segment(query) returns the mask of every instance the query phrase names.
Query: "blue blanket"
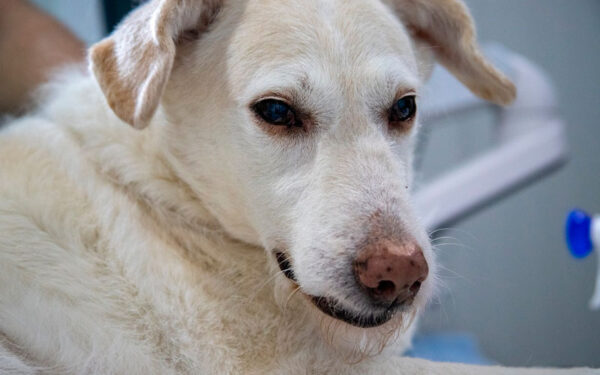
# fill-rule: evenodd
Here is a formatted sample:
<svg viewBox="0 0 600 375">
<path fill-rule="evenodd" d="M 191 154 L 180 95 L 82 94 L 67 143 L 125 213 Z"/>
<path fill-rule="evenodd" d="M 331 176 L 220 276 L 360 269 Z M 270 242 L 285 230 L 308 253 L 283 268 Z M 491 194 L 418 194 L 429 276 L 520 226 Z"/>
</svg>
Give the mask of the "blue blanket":
<svg viewBox="0 0 600 375">
<path fill-rule="evenodd" d="M 491 365 L 496 363 L 485 357 L 481 351 L 474 336 L 468 334 L 456 333 L 444 333 L 440 334 L 419 334 L 414 338 L 412 349 L 406 353 L 407 356 L 443 362 L 457 362 L 471 364 Z"/>
</svg>

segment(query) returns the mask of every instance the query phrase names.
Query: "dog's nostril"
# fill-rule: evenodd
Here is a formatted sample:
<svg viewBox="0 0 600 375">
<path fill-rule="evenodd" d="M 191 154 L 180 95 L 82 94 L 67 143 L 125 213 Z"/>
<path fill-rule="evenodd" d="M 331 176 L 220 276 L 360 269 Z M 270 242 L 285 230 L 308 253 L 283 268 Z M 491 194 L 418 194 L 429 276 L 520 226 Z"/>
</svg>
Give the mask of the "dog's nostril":
<svg viewBox="0 0 600 375">
<path fill-rule="evenodd" d="M 382 295 L 385 296 L 391 295 L 395 293 L 395 285 L 392 281 L 386 280 L 384 280 L 379 282 L 379 283 L 375 289 L 376 294 Z"/>
<path fill-rule="evenodd" d="M 419 291 L 421 286 L 421 282 L 419 281 L 417 281 L 413 283 L 409 289 L 411 293 L 415 294 Z"/>
</svg>

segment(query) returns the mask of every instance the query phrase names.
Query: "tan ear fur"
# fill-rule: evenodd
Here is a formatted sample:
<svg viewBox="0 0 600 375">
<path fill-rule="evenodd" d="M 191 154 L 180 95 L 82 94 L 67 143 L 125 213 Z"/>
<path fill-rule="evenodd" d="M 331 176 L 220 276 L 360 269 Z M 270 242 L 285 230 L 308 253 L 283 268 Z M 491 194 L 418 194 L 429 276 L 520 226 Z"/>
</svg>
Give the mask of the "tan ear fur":
<svg viewBox="0 0 600 375">
<path fill-rule="evenodd" d="M 201 22 L 203 12 L 213 12 L 217 1 L 189 0 L 152 0 L 134 11 L 122 22 L 112 35 L 91 47 L 89 54 L 90 66 L 111 108 L 118 117 L 138 129 L 146 127 L 152 118 L 158 106 L 165 87 L 170 75 L 176 51 L 176 42 L 182 32 L 195 27 Z"/>
<path fill-rule="evenodd" d="M 516 96 L 516 88 L 509 79 L 490 64 L 482 54 L 476 40 L 476 36 L 474 24 L 467 8 L 461 0 L 387 0 L 410 31 L 415 39 L 425 42 L 431 46 L 438 61 L 443 65 L 475 94 L 482 98 L 501 105 L 509 105 Z"/>
</svg>

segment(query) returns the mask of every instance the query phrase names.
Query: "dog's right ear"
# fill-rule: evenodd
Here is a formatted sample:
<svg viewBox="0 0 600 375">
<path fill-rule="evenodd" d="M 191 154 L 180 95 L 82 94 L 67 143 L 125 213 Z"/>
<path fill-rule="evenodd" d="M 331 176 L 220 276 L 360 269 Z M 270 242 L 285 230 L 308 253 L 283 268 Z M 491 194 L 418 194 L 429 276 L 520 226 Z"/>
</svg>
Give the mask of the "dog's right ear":
<svg viewBox="0 0 600 375">
<path fill-rule="evenodd" d="M 207 23 L 213 19 L 218 10 L 220 1 L 214 0 L 152 0 L 131 13 L 110 36 L 91 47 L 89 54 L 90 66 L 111 108 L 118 117 L 138 129 L 146 127 L 156 111 L 165 87 L 170 75 L 176 51 L 176 45 L 182 34 L 205 28 Z"/>
</svg>

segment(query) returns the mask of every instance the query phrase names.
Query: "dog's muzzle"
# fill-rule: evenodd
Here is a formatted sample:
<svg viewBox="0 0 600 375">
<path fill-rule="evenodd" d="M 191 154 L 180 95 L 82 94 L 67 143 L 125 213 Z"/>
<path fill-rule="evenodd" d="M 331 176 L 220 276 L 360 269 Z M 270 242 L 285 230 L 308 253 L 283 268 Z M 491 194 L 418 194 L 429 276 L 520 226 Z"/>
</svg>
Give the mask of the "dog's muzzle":
<svg viewBox="0 0 600 375">
<path fill-rule="evenodd" d="M 366 328 L 377 327 L 391 320 L 398 311 L 403 307 L 413 302 L 416 291 L 408 293 L 407 298 L 401 298 L 398 296 L 389 301 L 383 301 L 378 295 L 375 299 L 370 292 L 366 291 L 367 298 L 372 301 L 375 312 L 371 314 L 358 314 L 345 307 L 339 302 L 332 297 L 306 295 L 316 307 L 324 313 L 331 317 L 345 322 L 355 327 Z M 285 276 L 294 283 L 298 284 L 291 264 L 287 255 L 281 251 L 276 251 L 275 256 L 280 269 Z M 364 287 L 357 275 L 357 287 L 365 291 Z"/>
</svg>

